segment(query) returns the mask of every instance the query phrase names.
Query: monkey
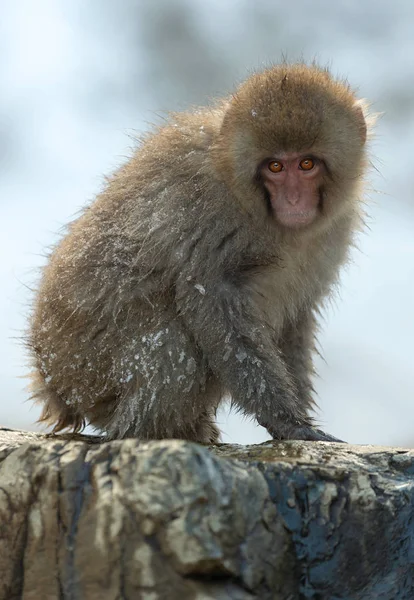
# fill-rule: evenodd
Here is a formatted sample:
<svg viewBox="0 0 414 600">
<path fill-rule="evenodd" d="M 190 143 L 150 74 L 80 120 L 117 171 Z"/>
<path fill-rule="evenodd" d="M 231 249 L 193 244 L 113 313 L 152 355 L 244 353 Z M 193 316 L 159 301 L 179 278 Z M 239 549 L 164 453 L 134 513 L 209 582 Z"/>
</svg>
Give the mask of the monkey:
<svg viewBox="0 0 414 600">
<path fill-rule="evenodd" d="M 207 444 L 217 443 L 220 433 L 214 418 L 222 397 L 229 394 L 233 405 L 245 415 L 255 417 L 275 440 L 341 441 L 317 428 L 314 417 L 313 363 L 320 311 L 338 284 L 340 271 L 363 221 L 364 178 L 368 167 L 367 142 L 370 125 L 368 109 L 346 82 L 335 78 L 319 65 L 279 64 L 255 73 L 236 88 L 233 94 L 206 107 L 168 115 L 166 122 L 145 134 L 129 160 L 107 179 L 105 187 L 69 226 L 47 259 L 34 300 L 26 338 L 32 363 L 31 394 L 44 407 L 40 420 L 54 426 L 55 432 L 68 428 L 76 432 L 88 423 L 111 439 L 134 437 L 142 440 L 176 438 Z"/>
</svg>

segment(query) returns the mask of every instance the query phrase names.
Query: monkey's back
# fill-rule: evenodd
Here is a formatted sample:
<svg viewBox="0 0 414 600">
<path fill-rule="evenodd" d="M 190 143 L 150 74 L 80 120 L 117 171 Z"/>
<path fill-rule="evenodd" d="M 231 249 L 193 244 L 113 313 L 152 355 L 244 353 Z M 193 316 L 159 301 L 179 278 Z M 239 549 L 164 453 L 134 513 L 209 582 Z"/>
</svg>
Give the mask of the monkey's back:
<svg viewBox="0 0 414 600">
<path fill-rule="evenodd" d="M 135 393 L 143 404 L 152 398 L 148 382 L 152 380 L 154 389 L 167 385 L 173 393 L 175 385 L 184 391 L 190 386 L 195 391 L 204 387 L 209 374 L 190 335 L 184 330 L 174 304 L 174 281 L 191 254 L 194 241 L 200 234 L 200 213 L 208 213 L 210 176 L 205 166 L 205 158 L 213 137 L 218 114 L 209 111 L 193 115 L 193 122 L 186 121 L 185 126 L 174 122 L 148 137 L 129 162 L 109 179 L 107 187 L 70 227 L 50 256 L 37 291 L 27 339 L 34 367 L 31 386 L 33 397 L 43 404 L 42 419 L 60 429 L 67 427 L 80 428 L 86 420 L 99 427 L 107 428 L 116 406 L 127 396 Z M 172 365 L 177 368 L 176 382 L 169 377 Z M 193 366 L 197 361 L 197 375 Z"/>
</svg>

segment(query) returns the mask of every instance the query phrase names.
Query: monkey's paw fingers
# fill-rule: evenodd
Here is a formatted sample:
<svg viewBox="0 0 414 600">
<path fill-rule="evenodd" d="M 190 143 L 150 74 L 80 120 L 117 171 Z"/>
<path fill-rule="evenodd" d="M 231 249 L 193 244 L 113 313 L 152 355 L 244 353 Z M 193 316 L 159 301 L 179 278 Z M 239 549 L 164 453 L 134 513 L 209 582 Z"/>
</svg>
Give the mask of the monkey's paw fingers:
<svg viewBox="0 0 414 600">
<path fill-rule="evenodd" d="M 289 434 L 288 439 L 293 440 L 321 441 L 328 442 L 347 443 L 319 429 L 316 429 L 310 426 L 295 427 Z"/>
</svg>

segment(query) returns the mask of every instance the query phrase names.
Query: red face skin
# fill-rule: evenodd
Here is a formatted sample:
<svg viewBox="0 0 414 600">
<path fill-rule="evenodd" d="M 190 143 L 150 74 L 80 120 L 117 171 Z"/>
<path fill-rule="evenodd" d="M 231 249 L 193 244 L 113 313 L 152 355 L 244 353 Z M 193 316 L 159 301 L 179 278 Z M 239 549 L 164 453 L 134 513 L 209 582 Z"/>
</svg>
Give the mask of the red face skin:
<svg viewBox="0 0 414 600">
<path fill-rule="evenodd" d="M 261 174 L 265 185 L 269 193 L 273 213 L 277 221 L 282 225 L 289 228 L 300 228 L 311 224 L 318 215 L 320 199 L 319 191 L 326 168 L 322 161 L 308 154 L 288 153 L 268 161 L 261 169 Z"/>
</svg>

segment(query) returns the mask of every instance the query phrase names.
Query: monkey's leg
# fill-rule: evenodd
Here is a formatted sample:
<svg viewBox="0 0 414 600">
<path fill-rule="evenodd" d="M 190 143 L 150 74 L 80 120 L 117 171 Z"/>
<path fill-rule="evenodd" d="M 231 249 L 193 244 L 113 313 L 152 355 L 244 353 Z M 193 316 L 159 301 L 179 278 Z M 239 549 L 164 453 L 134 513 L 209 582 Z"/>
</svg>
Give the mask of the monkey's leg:
<svg viewBox="0 0 414 600">
<path fill-rule="evenodd" d="M 133 332 L 126 329 L 122 331 L 122 343 L 117 344 L 118 356 L 114 350 L 113 356 L 118 398 L 103 427 L 111 438 L 135 437 L 143 440 L 173 438 L 185 439 L 206 444 L 217 441 L 219 433 L 214 423 L 214 413 L 220 397 L 216 382 L 202 354 L 180 319 L 168 306 L 159 306 L 157 314 L 152 313 L 150 327 Z"/>
<path fill-rule="evenodd" d="M 299 399 L 308 412 L 315 404 L 313 397 L 314 389 L 312 382 L 312 377 L 315 373 L 313 362 L 313 354 L 316 350 L 315 346 L 317 327 L 316 318 L 311 310 L 300 313 L 295 323 L 287 323 L 284 328 L 279 344 L 290 374 L 293 379 L 297 389 Z M 321 441 L 342 442 L 342 441 L 318 429 L 298 427 L 290 433 L 290 439 L 299 439 Z"/>
<path fill-rule="evenodd" d="M 220 436 L 220 432 L 214 421 L 215 409 L 208 406 L 211 394 L 207 386 L 207 390 L 201 391 L 194 398 L 175 395 L 171 392 L 159 390 L 156 398 L 151 398 L 150 402 L 144 409 L 140 408 L 145 393 L 138 392 L 125 397 L 118 406 L 116 413 L 106 428 L 110 438 L 123 438 L 134 437 L 142 440 L 163 439 L 183 439 L 207 445 L 217 443 Z M 205 404 L 206 408 L 199 408 Z"/>
</svg>

